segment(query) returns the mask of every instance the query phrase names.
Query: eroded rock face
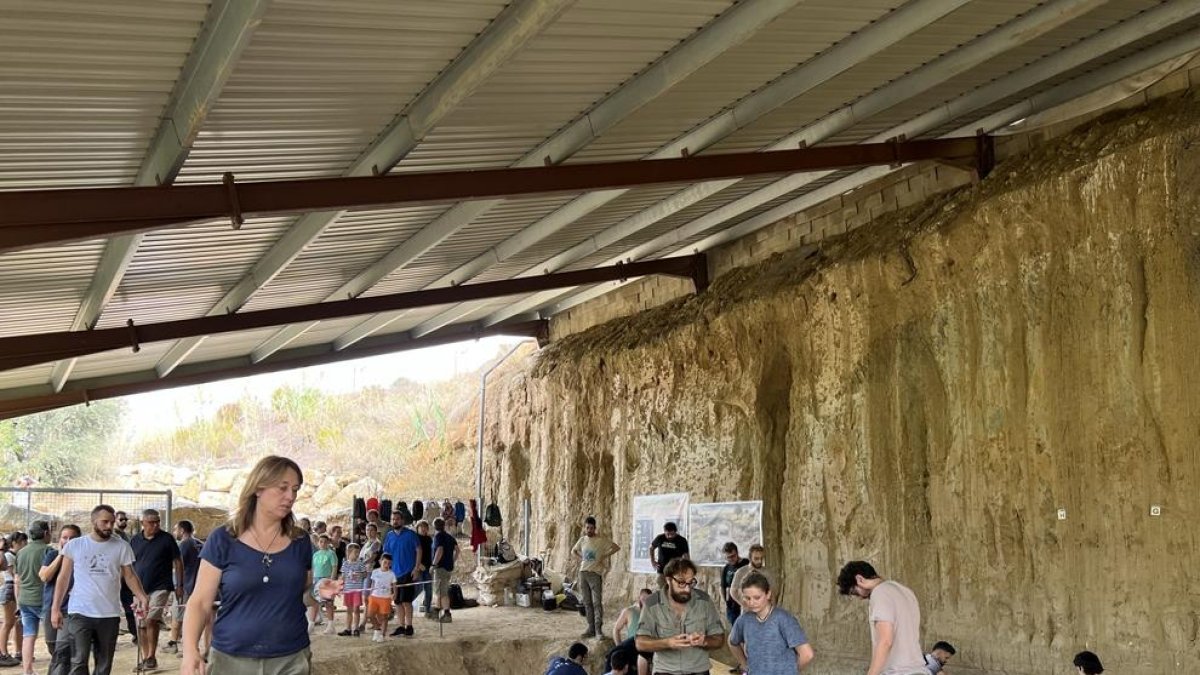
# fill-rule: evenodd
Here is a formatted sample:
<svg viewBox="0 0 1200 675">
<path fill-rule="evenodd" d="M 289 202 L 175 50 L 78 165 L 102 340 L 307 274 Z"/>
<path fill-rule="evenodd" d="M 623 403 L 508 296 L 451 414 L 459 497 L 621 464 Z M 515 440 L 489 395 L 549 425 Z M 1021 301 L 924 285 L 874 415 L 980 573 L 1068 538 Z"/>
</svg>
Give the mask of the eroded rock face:
<svg viewBox="0 0 1200 675">
<path fill-rule="evenodd" d="M 847 559 L 871 559 L 883 575 L 911 586 L 922 601 L 924 642 L 947 639 L 960 648 L 959 661 L 997 672 L 1061 673 L 1075 651 L 1090 647 L 1121 672 L 1200 672 L 1200 574 L 1197 570 L 1200 458 L 1200 124 L 1191 98 L 1097 123 L 1002 166 L 984 184 L 878 222 L 811 252 L 799 251 L 723 276 L 707 294 L 575 335 L 545 351 L 531 371 L 497 386 L 489 415 L 487 479 L 515 527 L 524 497 L 533 500 L 535 549 L 550 549 L 550 565 L 564 568 L 582 516 L 594 512 L 627 551 L 631 496 L 687 490 L 696 502 L 763 498 L 769 564 L 782 569 L 784 605 L 798 612 L 819 652 L 868 653 L 866 604 L 836 596 L 834 578 Z M 627 574 L 623 552 L 608 575 L 609 603 L 623 606 L 648 579 Z"/>
</svg>

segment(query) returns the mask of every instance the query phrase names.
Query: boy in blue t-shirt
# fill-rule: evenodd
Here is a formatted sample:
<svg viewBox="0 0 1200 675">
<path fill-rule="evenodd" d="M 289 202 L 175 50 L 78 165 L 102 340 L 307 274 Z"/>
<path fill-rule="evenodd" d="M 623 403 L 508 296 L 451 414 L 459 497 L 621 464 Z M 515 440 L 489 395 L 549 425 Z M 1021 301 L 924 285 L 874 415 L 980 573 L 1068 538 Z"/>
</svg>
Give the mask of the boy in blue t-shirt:
<svg viewBox="0 0 1200 675">
<path fill-rule="evenodd" d="M 334 607 L 332 599 L 322 600 L 316 591 L 322 580 L 334 578 L 337 563 L 336 554 L 331 547 L 331 541 L 329 535 L 321 534 L 318 540 L 318 549 L 312 553 L 313 596 L 317 603 L 309 607 L 309 618 L 308 627 L 310 632 L 314 629 L 317 610 L 323 611 L 326 618 L 325 634 L 334 635 Z"/>
<path fill-rule="evenodd" d="M 813 659 L 814 653 L 803 630 L 795 617 L 785 610 L 774 605 L 769 582 L 762 574 L 751 573 L 742 584 L 741 592 L 743 601 L 748 611 L 737 618 L 729 636 L 730 647 L 743 672 L 758 673 L 770 673 L 774 675 L 798 675 L 801 669 Z"/>
</svg>

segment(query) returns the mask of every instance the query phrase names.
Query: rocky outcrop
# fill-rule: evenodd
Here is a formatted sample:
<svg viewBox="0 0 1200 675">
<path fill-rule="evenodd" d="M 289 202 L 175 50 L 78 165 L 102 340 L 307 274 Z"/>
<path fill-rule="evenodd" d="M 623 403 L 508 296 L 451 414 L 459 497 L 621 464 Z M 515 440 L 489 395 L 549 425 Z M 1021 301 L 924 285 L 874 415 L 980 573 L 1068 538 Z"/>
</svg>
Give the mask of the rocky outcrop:
<svg viewBox="0 0 1200 675">
<path fill-rule="evenodd" d="M 228 510 L 234 508 L 251 466 L 228 467 L 199 470 L 147 463 L 117 467 L 118 487 L 126 489 L 155 490 L 172 490 L 177 497 L 194 502 L 201 506 Z M 317 470 L 307 471 L 307 481 L 302 487 L 295 509 L 301 515 L 323 517 L 350 508 L 354 496 L 379 495 L 384 487 L 374 478 L 351 475 L 336 475 Z"/>
<path fill-rule="evenodd" d="M 863 558 L 914 589 L 922 602 L 925 642 L 947 638 L 959 646 L 961 663 L 1008 673 L 1062 673 L 1076 649 L 1095 648 L 1120 672 L 1200 672 L 1200 608 L 1195 596 L 1199 467 L 1196 450 L 1200 371 L 1200 126 L 1193 97 L 1098 122 L 1003 165 L 983 183 L 876 222 L 813 250 L 795 251 L 721 277 L 707 293 L 573 336 L 545 350 L 531 370 L 497 385 L 489 413 L 487 482 L 515 523 L 524 497 L 534 504 L 534 548 L 550 550 L 550 565 L 564 567 L 582 515 L 594 512 L 627 550 L 632 496 L 686 490 L 697 501 L 763 499 L 769 562 L 783 572 L 783 605 L 797 612 L 820 653 L 868 653 L 865 605 L 837 596 L 833 579 L 844 561 Z M 611 604 L 624 603 L 649 579 L 625 573 L 626 559 L 616 559 L 607 580 Z"/>
</svg>

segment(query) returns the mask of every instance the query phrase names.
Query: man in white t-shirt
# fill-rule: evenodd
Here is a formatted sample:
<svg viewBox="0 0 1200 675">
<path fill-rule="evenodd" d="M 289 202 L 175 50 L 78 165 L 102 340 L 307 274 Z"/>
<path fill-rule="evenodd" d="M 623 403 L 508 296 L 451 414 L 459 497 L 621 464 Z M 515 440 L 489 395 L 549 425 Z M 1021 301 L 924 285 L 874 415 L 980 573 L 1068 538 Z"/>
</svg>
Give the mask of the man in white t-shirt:
<svg viewBox="0 0 1200 675">
<path fill-rule="evenodd" d="M 133 592 L 135 613 L 143 613 L 147 605 L 147 597 L 133 568 L 134 555 L 129 543 L 113 533 L 115 518 L 115 511 L 109 505 L 99 505 L 91 511 L 92 532 L 89 536 L 72 539 L 63 548 L 60 578 L 71 578 L 72 584 L 56 583 L 51 620 L 56 629 L 62 630 L 64 622 L 61 607 L 63 598 L 70 587 L 66 621 L 67 634 L 72 643 L 71 673 L 87 672 L 88 654 L 95 652 L 94 675 L 110 675 L 120 622 L 123 611 L 120 596 L 122 579 Z"/>
<path fill-rule="evenodd" d="M 585 520 L 585 533 L 576 543 L 572 549 L 571 554 L 580 559 L 580 589 L 587 619 L 587 629 L 582 636 L 584 639 L 604 636 L 602 625 L 603 613 L 602 583 L 607 559 L 620 548 L 608 538 L 597 535 L 596 519 L 589 515 Z"/>
<path fill-rule="evenodd" d="M 840 593 L 869 601 L 869 617 L 872 640 L 872 656 L 867 675 L 928 675 L 919 639 L 920 619 L 919 604 L 915 595 L 910 589 L 897 582 L 880 578 L 871 564 L 865 561 L 851 561 L 841 568 L 837 582 Z"/>
</svg>

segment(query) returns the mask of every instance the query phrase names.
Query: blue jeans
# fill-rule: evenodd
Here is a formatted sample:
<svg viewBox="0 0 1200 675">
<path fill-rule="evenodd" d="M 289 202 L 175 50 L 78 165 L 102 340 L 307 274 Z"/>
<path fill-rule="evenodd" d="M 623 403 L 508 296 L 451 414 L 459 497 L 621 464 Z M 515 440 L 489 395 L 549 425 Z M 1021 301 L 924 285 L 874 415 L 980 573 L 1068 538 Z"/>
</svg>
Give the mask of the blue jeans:
<svg viewBox="0 0 1200 675">
<path fill-rule="evenodd" d="M 421 588 L 424 594 L 423 606 L 422 611 L 426 613 L 431 612 L 432 590 L 432 576 L 430 570 L 426 570 L 421 573 L 420 579 L 422 583 Z"/>
<path fill-rule="evenodd" d="M 36 637 L 38 635 L 40 624 L 43 618 L 43 609 L 41 605 L 34 606 L 21 604 L 19 607 L 19 613 L 22 626 L 23 635 Z"/>
</svg>

